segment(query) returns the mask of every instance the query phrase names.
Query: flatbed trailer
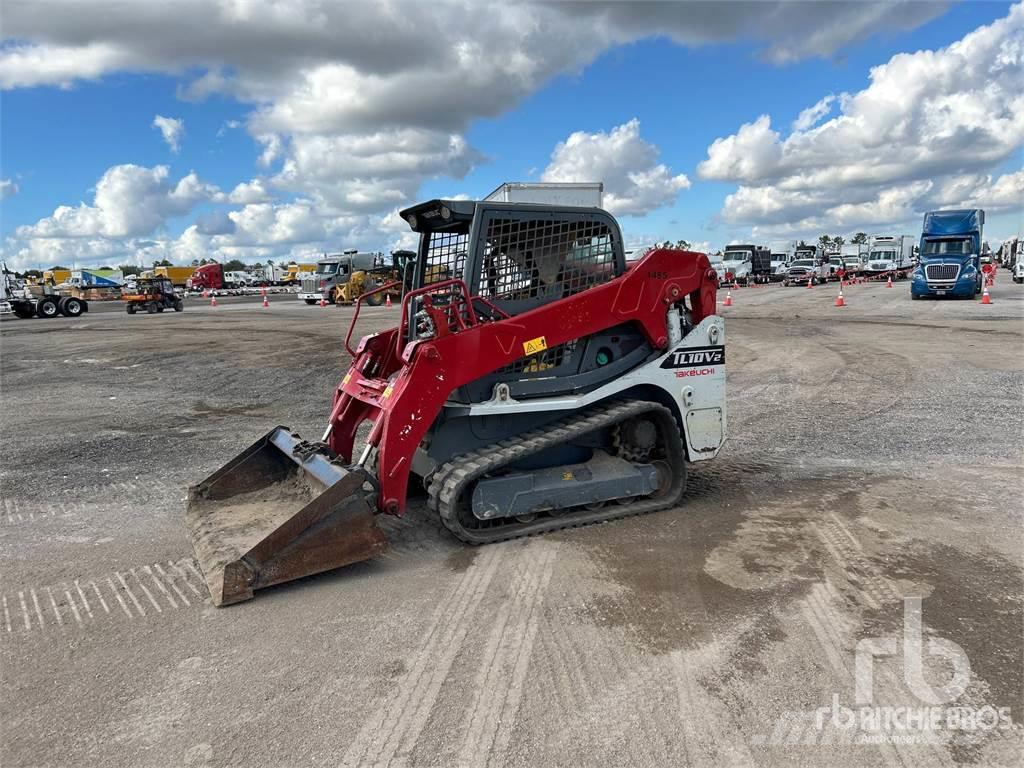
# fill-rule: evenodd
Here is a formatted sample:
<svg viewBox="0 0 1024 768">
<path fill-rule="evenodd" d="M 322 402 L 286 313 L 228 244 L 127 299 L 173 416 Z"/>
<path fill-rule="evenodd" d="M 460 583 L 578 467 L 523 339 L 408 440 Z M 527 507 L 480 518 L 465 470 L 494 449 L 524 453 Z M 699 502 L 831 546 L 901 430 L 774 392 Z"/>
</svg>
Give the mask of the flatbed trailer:
<svg viewBox="0 0 1024 768">
<path fill-rule="evenodd" d="M 13 314 L 21 319 L 38 318 L 47 319 L 60 316 L 77 317 L 88 311 L 88 301 L 82 298 L 57 292 L 48 286 L 42 286 L 40 295 L 33 295 L 28 288 L 15 289 L 5 264 L 3 266 L 0 281 L 0 305 L 7 305 Z"/>
</svg>

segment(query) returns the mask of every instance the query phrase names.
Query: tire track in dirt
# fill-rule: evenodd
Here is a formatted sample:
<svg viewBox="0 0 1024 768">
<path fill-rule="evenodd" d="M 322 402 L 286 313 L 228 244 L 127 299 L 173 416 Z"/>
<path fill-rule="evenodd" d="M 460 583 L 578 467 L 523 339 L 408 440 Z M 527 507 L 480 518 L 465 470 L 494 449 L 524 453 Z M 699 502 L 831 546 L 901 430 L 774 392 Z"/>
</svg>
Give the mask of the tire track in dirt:
<svg viewBox="0 0 1024 768">
<path fill-rule="evenodd" d="M 876 609 L 895 603 L 902 604 L 903 596 L 892 583 L 877 571 L 866 555 L 861 544 L 836 513 L 830 511 L 812 526 L 834 561 L 862 608 Z M 857 643 L 855 623 L 836 608 L 846 602 L 833 583 L 827 577 L 824 582 L 815 585 L 799 606 L 835 674 L 835 678 L 849 691 L 854 691 L 855 676 L 850 657 Z M 876 745 L 887 765 L 917 765 L 925 754 L 930 764 L 951 767 L 955 762 L 943 743 L 932 738 L 912 745 L 884 742 Z M 874 671 L 874 705 L 895 707 L 908 705 L 901 681 L 888 665 L 879 664 Z M 808 731 L 805 737 L 829 741 L 830 733 Z"/>
<path fill-rule="evenodd" d="M 575 704 L 565 712 L 573 717 L 548 746 L 566 749 L 571 739 L 578 738 L 579 730 L 568 726 L 575 722 L 586 728 L 600 722 L 602 735 L 611 738 L 617 731 L 631 743 L 631 752 L 641 764 L 672 765 L 669 743 L 679 727 L 670 716 L 640 716 L 626 723 L 613 713 L 624 701 L 648 701 L 652 693 L 664 689 L 664 670 L 648 657 L 629 656 L 621 631 L 587 626 L 574 631 L 574 624 L 563 617 L 549 614 L 544 618 L 542 635 L 547 646 L 556 652 L 536 659 L 537 678 L 548 688 L 554 688 L 557 696 Z M 593 594 L 582 592 L 581 574 L 597 567 L 582 565 L 573 568 L 567 578 L 557 583 L 560 594 L 558 608 L 585 615 L 589 613 L 588 604 L 593 601 Z"/>
<path fill-rule="evenodd" d="M 753 766 L 755 762 L 748 745 L 738 736 L 741 732 L 729 722 L 731 718 L 723 702 L 710 695 L 699 682 L 697 670 L 714 668 L 723 654 L 717 642 L 712 642 L 692 651 L 686 650 L 673 651 L 668 655 L 669 679 L 674 680 L 679 706 L 679 726 L 684 735 L 686 765 L 705 766 Z"/>
<path fill-rule="evenodd" d="M 496 545 L 485 549 L 469 567 L 442 599 L 432 616 L 423 635 L 411 655 L 411 666 L 364 724 L 341 760 L 344 766 L 390 765 L 405 758 L 418 739 L 437 700 L 441 685 L 449 673 L 468 632 L 472 620 L 500 564 L 505 561 L 506 548 Z"/>
<path fill-rule="evenodd" d="M 540 624 L 540 617 L 547 588 L 552 576 L 558 545 L 547 542 L 533 542 L 523 554 L 510 590 L 511 596 L 501 606 L 484 649 L 483 660 L 474 682 L 474 694 L 463 718 L 468 725 L 459 754 L 459 765 L 503 766 L 523 694 L 523 688 Z"/>
</svg>

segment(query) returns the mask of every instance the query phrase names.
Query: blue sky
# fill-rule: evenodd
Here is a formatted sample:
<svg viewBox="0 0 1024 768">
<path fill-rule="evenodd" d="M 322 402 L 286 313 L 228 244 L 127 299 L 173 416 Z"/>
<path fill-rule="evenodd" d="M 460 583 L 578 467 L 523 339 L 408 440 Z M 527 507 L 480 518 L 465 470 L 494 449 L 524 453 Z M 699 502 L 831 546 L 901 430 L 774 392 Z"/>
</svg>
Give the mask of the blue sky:
<svg viewBox="0 0 1024 768">
<path fill-rule="evenodd" d="M 688 24 L 685 4 L 662 4 L 661 14 L 678 9 L 678 19 L 589 20 L 604 40 L 583 51 L 559 52 L 557 35 L 524 43 L 524 18 L 514 15 L 486 31 L 495 41 L 477 64 L 439 66 L 433 82 L 421 61 L 395 65 L 367 51 L 359 61 L 330 50 L 297 66 L 283 41 L 280 65 L 231 54 L 216 62 L 209 52 L 155 55 L 191 32 L 152 20 L 150 45 L 98 24 L 95 30 L 50 28 L 43 3 L 17 7 L 0 54 L 0 178 L 6 180 L 0 235 L 6 258 L 20 265 L 145 261 L 167 256 L 178 262 L 205 255 L 259 260 L 346 246 L 390 248 L 404 236 L 392 212 L 419 199 L 458 194 L 480 197 L 505 180 L 558 179 L 603 180 L 628 237 L 636 242 L 683 238 L 716 249 L 735 239 L 760 241 L 864 230 L 914 232 L 923 209 L 959 204 L 986 206 L 993 240 L 1021 230 L 1021 133 L 1013 129 L 1013 77 L 998 68 L 1020 27 L 1021 12 L 1005 3 L 966 3 L 943 7 L 902 6 L 875 26 L 854 17 L 826 34 L 821 23 L 795 32 L 759 33 L 733 19 L 716 20 L 713 32 Z M 899 55 L 932 51 L 951 60 L 945 66 L 973 74 L 957 85 L 940 76 L 942 61 L 891 75 L 872 90 L 871 69 Z M 894 120 L 870 125 L 873 107 L 905 89 L 911 94 L 899 108 L 922 127 L 906 132 Z M 924 125 L 940 106 L 973 138 L 961 153 L 944 128 Z M 831 93 L 830 111 L 795 137 L 791 126 L 800 113 Z M 175 153 L 153 122 L 157 114 L 182 122 Z M 216 210 L 232 232 L 199 233 L 193 225 Z M 245 19 L 246 33 L 318 39 Z M 992 83 L 1008 82 L 1007 93 L 961 109 Z M 503 42 L 530 56 L 520 64 L 496 65 L 491 54 L 513 58 Z M 1001 118 L 984 128 L 992 134 L 977 140 L 977 111 Z M 227 19 L 223 30 L 212 29 L 210 47 L 233 34 L 237 19 Z M 895 160 L 879 161 L 872 145 L 887 142 Z M 840 94 L 863 94 L 862 106 L 840 106 Z M 272 140 L 281 145 L 269 165 L 259 161 Z M 825 125 L 843 112 L 860 127 Z M 427 105 L 409 115 L 408 101 L 420 95 Z M 927 152 L 941 143 L 950 155 L 948 162 Z M 980 27 L 982 43 L 957 43 Z M 235 188 L 262 179 L 260 194 Z M 61 60 L 53 73 L 32 61 Z M 577 30 L 582 20 L 551 17 L 550 25 L 564 21 Z M 432 90 L 446 105 L 430 110 Z M 844 41 L 843 25 L 862 32 Z M 82 209 L 57 215 L 60 205 Z"/>
</svg>

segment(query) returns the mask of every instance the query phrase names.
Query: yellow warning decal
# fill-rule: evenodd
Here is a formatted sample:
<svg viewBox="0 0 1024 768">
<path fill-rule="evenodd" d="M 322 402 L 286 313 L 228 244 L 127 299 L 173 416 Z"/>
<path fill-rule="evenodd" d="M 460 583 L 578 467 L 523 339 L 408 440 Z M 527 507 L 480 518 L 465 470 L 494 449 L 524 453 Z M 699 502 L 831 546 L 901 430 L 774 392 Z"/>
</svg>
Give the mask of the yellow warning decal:
<svg viewBox="0 0 1024 768">
<path fill-rule="evenodd" d="M 381 400 L 385 400 L 385 399 L 389 398 L 393 391 L 393 387 L 389 383 L 384 390 L 381 396 Z"/>
<path fill-rule="evenodd" d="M 344 375 L 342 382 L 342 386 L 347 385 L 350 380 L 351 376 L 351 375 L 350 371 Z"/>
<path fill-rule="evenodd" d="M 571 471 L 563 471 L 562 477 L 564 481 L 569 481 L 574 479 L 574 473 Z"/>
<path fill-rule="evenodd" d="M 547 349 L 546 337 L 542 336 L 527 341 L 523 343 L 524 355 L 532 355 Z"/>
</svg>

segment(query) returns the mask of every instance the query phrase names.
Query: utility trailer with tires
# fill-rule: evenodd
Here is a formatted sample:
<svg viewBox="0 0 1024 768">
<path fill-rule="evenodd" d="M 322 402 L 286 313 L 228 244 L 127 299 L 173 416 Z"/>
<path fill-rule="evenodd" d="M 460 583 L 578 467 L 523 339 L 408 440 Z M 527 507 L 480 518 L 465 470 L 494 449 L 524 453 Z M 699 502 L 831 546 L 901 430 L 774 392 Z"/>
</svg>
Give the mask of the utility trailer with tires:
<svg viewBox="0 0 1024 768">
<path fill-rule="evenodd" d="M 60 316 L 77 317 L 88 311 L 88 302 L 84 299 L 56 292 L 53 287 L 47 285 L 30 288 L 26 287 L 16 287 L 11 274 L 4 263 L 0 283 L 0 305 L 7 305 L 13 314 L 22 319 L 36 317 L 46 319 Z M 37 296 L 33 289 L 40 291 Z"/>
</svg>

